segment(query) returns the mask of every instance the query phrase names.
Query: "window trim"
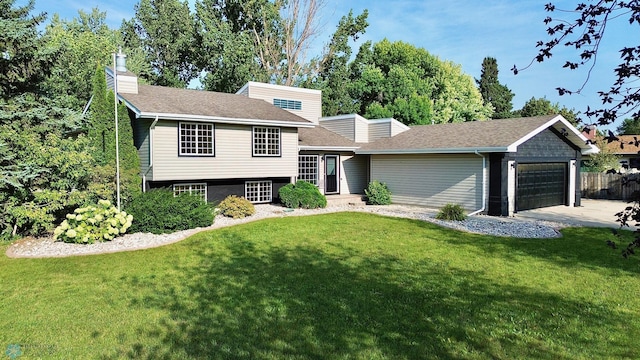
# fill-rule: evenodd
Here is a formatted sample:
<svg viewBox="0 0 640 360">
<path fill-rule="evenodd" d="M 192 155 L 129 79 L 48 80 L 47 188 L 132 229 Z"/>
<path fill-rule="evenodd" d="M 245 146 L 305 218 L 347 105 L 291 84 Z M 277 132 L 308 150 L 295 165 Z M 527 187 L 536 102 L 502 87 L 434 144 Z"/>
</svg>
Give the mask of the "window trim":
<svg viewBox="0 0 640 360">
<path fill-rule="evenodd" d="M 252 157 L 282 157 L 282 132 L 280 127 L 258 126 L 252 126 Z M 268 138 L 270 130 L 277 130 L 278 140 L 277 154 L 268 154 L 269 149 L 268 142 L 269 138 Z M 256 139 L 256 129 L 265 129 L 265 140 L 264 138 L 265 154 L 260 154 L 256 152 L 256 148 L 257 144 Z"/>
<path fill-rule="evenodd" d="M 199 194 L 203 195 L 203 200 L 206 202 L 208 198 L 207 197 L 208 187 L 206 182 L 202 182 L 204 183 L 176 183 L 172 184 L 172 189 L 174 196 L 174 197 L 179 195 L 184 192 L 188 192 L 189 194 L 194 195 L 194 191 L 198 192 L 195 194 Z M 178 193 L 176 193 L 176 186 L 187 186 L 189 187 L 188 191 L 181 191 Z M 204 188 L 204 193 L 203 193 L 198 190 L 194 190 L 192 186 L 203 186 Z"/>
<path fill-rule="evenodd" d="M 305 155 L 307 154 L 298 154 L 298 175 L 297 180 L 301 180 L 306 181 L 318 187 L 319 187 L 319 175 L 320 156 L 315 154 Z M 301 174 L 300 169 L 301 171 L 301 163 L 308 164 L 310 160 L 301 160 L 301 157 L 315 158 L 315 167 L 314 172 L 315 178 L 313 182 L 308 180 L 307 176 L 301 176 L 304 175 L 309 175 L 307 174 Z M 304 168 L 308 169 L 309 167 Z"/>
<path fill-rule="evenodd" d="M 273 180 L 250 180 L 245 182 L 245 189 L 244 198 L 253 203 L 271 203 L 273 200 Z M 258 187 L 257 192 L 257 196 L 258 196 L 257 200 L 252 200 L 252 197 L 250 197 L 248 191 L 249 185 L 252 185 L 256 183 Z M 262 189 L 261 184 L 268 184 L 269 188 L 269 195 L 268 199 L 262 198 L 262 193 L 263 193 Z"/>
<path fill-rule="evenodd" d="M 186 157 L 215 157 L 216 151 L 216 144 L 215 133 L 216 127 L 214 123 L 192 122 L 182 121 L 178 123 L 178 155 Z M 182 134 L 181 135 L 183 125 L 196 125 L 195 153 L 183 153 L 183 149 Z M 197 153 L 198 149 L 198 144 L 202 143 L 199 141 L 197 132 L 201 130 L 200 127 L 209 126 L 211 127 L 211 154 L 201 153 Z"/>
</svg>

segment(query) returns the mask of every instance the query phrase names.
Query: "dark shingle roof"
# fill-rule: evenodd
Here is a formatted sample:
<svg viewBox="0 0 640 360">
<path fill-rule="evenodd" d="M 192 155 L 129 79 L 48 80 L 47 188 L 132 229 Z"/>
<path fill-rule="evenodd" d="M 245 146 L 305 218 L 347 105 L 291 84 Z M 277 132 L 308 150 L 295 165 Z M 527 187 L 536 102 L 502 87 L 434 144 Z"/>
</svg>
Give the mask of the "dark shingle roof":
<svg viewBox="0 0 640 360">
<path fill-rule="evenodd" d="M 390 138 L 383 139 L 362 146 L 359 152 L 375 151 L 413 151 L 428 150 L 432 151 L 458 149 L 495 149 L 495 151 L 506 148 L 527 137 L 558 116 L 556 115 L 534 117 L 506 119 L 458 123 L 414 126 L 409 130 Z M 572 141 L 584 142 L 575 134 L 571 133 Z M 586 146 L 582 144 L 581 148 Z"/>
<path fill-rule="evenodd" d="M 349 139 L 324 128 L 320 126 L 317 126 L 313 128 L 301 128 L 298 130 L 299 138 L 299 146 L 314 147 L 332 147 L 355 148 L 359 147 L 361 144 L 353 142 Z"/>
<path fill-rule="evenodd" d="M 284 122 L 288 122 L 296 124 L 311 124 L 308 120 L 272 105 L 261 99 L 254 99 L 241 95 L 207 91 L 145 85 L 139 85 L 138 94 L 120 93 L 119 95 L 123 98 L 141 114 L 145 115 L 166 114 L 234 119 L 261 120 Z"/>
</svg>

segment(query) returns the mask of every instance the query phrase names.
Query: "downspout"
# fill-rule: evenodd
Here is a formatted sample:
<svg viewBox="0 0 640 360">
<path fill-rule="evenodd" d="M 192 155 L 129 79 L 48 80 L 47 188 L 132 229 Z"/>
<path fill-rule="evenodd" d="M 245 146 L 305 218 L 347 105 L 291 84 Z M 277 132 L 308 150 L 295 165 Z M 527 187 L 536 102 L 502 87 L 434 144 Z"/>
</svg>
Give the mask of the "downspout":
<svg viewBox="0 0 640 360">
<path fill-rule="evenodd" d="M 156 117 L 152 123 L 149 128 L 149 165 L 147 171 L 143 174 L 142 178 L 143 184 L 142 183 L 143 191 L 144 192 L 146 192 L 146 178 L 148 174 L 152 169 L 153 163 L 153 130 L 155 127 L 159 119 L 157 114 Z"/>
<path fill-rule="evenodd" d="M 487 186 L 486 182 L 487 178 L 486 173 L 486 157 L 478 152 L 478 150 L 475 150 L 475 154 L 481 157 L 482 157 L 482 166 L 483 170 L 482 177 L 482 207 L 479 209 L 469 214 L 469 216 L 472 216 L 482 212 L 485 211 L 486 199 L 486 192 Z"/>
</svg>

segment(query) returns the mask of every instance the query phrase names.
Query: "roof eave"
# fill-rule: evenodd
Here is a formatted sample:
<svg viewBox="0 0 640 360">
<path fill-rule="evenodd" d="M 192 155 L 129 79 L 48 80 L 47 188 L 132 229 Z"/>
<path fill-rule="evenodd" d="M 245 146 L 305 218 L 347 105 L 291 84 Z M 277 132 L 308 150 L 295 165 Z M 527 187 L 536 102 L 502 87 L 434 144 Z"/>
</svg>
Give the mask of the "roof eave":
<svg viewBox="0 0 640 360">
<path fill-rule="evenodd" d="M 356 154 L 366 154 L 370 155 L 385 154 L 393 154 L 397 155 L 412 154 L 472 154 L 477 152 L 482 153 L 495 153 L 514 152 L 507 147 L 474 147 L 472 148 L 434 148 L 412 149 L 394 149 L 372 150 L 363 149 L 361 150 L 356 150 Z"/>
<path fill-rule="evenodd" d="M 333 146 L 312 146 L 302 145 L 297 148 L 302 151 L 344 151 L 355 152 L 358 148 L 359 147 Z"/>
<path fill-rule="evenodd" d="M 262 125 L 286 127 L 307 128 L 312 128 L 316 126 L 315 124 L 310 122 L 309 123 L 271 120 L 237 118 L 230 118 L 210 116 L 200 115 L 179 114 L 163 113 L 141 112 L 135 112 L 141 118 L 150 118 L 152 119 L 159 118 L 163 120 L 188 121 L 213 122 L 230 124 L 251 125 Z"/>
</svg>

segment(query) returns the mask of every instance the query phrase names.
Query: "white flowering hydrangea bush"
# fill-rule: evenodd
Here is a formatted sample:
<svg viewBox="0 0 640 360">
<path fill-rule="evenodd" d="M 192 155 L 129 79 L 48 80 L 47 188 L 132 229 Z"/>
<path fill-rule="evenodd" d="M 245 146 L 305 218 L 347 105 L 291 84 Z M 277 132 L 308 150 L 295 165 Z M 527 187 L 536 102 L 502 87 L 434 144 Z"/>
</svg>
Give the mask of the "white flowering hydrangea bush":
<svg viewBox="0 0 640 360">
<path fill-rule="evenodd" d="M 97 241 L 108 241 L 112 240 L 116 237 L 126 233 L 127 229 L 131 226 L 134 217 L 123 211 L 120 211 L 107 200 L 100 200 L 97 205 L 92 205 L 75 209 L 73 213 L 66 215 L 66 219 L 54 230 L 54 240 L 72 243 L 91 244 Z"/>
</svg>

